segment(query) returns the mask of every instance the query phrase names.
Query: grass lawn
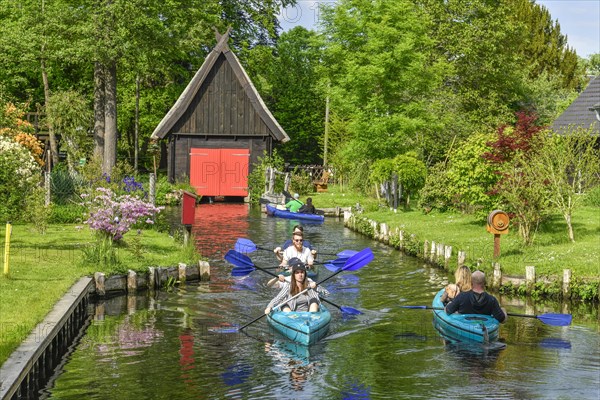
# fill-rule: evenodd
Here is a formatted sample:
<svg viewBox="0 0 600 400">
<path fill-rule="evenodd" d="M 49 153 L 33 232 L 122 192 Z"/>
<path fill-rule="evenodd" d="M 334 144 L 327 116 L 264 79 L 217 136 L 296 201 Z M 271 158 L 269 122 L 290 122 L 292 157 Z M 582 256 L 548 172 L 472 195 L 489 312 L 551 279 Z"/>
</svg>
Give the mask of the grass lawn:
<svg viewBox="0 0 600 400">
<path fill-rule="evenodd" d="M 93 265 L 86 265 L 83 261 L 83 248 L 91 246 L 94 237 L 86 226 L 82 228 L 74 225 L 50 225 L 46 233 L 42 235 L 35 231 L 31 225 L 14 225 L 11 238 L 10 269 L 10 279 L 0 273 L 0 363 L 1 365 L 38 323 L 40 323 L 52 307 L 79 278 L 97 272 L 104 272 L 108 274 L 123 273 L 129 269 L 144 271 L 150 266 L 172 266 L 182 262 L 191 262 L 199 259 L 192 246 L 183 247 L 167 234 L 145 229 L 139 236 L 134 230 L 124 236 L 124 245 L 117 248 L 117 254 L 121 265 L 104 271 Z M 0 257 L 4 266 L 4 251 Z M 4 230 L 2 230 L 3 245 L 4 250 Z"/>
<path fill-rule="evenodd" d="M 539 229 L 532 246 L 523 246 L 516 229 L 511 227 L 507 235 L 502 235 L 500 243 L 501 254 L 498 260 L 504 273 L 511 275 L 524 276 L 526 266 L 535 266 L 538 276 L 562 276 L 563 269 L 571 269 L 575 278 L 600 280 L 600 209 L 596 207 L 583 207 L 575 211 L 573 218 L 575 244 L 568 240 L 566 224 L 561 216 L 557 214 L 548 219 Z M 455 213 L 441 213 L 433 212 L 426 214 L 416 209 L 406 211 L 398 210 L 396 214 L 388 208 L 379 206 L 377 199 L 342 192 L 336 185 L 329 185 L 328 193 L 312 193 L 313 202 L 317 208 L 340 207 L 354 206 L 358 201 L 365 211 L 362 215 L 377 222 L 385 222 L 393 230 L 397 227 L 407 234 L 415 234 L 420 243 L 426 240 L 453 246 L 453 261 L 451 265 L 456 265 L 456 255 L 459 250 L 464 250 L 467 255 L 467 265 L 473 265 L 479 260 L 485 269 L 491 269 L 493 254 L 493 235 L 486 231 L 486 223 L 470 215 Z"/>
</svg>

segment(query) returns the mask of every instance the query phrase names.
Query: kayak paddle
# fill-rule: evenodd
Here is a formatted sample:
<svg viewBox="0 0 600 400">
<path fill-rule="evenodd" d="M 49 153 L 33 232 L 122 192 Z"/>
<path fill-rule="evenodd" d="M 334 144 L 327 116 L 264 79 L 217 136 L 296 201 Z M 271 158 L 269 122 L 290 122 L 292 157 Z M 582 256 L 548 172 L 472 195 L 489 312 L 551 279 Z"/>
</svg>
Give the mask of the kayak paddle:
<svg viewBox="0 0 600 400">
<path fill-rule="evenodd" d="M 273 252 L 273 250 L 256 244 L 249 239 L 245 238 L 239 238 L 236 242 L 234 246 L 235 250 L 241 253 L 251 253 L 258 250 L 269 251 Z M 330 253 L 323 253 L 316 251 L 319 253 L 317 254 L 349 258 L 351 256 L 357 253 L 357 251 L 353 250 L 346 249 L 341 251 L 336 254 Z"/>
<path fill-rule="evenodd" d="M 334 273 L 316 284 L 320 285 L 343 271 L 355 271 L 366 265 L 373 260 L 374 256 L 372 252 L 368 247 L 348 259 L 344 266 Z M 238 332 L 255 322 L 259 320 L 267 314 L 263 314 L 237 329 Z M 308 288 L 289 299 L 285 300 L 285 302 L 273 308 L 274 309 L 279 307 L 308 290 Z M 229 258 L 237 260 L 237 254 L 231 253 Z M 270 274 L 275 275 L 263 269 L 262 270 Z M 253 266 L 257 269 L 261 269 L 259 267 Z M 359 313 L 361 311 L 355 310 L 355 311 Z M 228 254 L 233 251 L 231 249 Z M 351 314 L 356 312 L 352 311 Z M 227 254 L 226 259 L 227 261 Z"/>
<path fill-rule="evenodd" d="M 225 260 L 234 265 L 235 276 L 243 276 L 253 272 L 254 269 L 261 269 L 256 266 L 248 256 L 239 252 L 235 250 L 229 250 L 224 257 Z M 335 260 L 326 261 L 322 262 L 315 261 L 314 264 L 321 264 L 332 263 L 334 264 L 324 266 L 331 271 L 335 272 L 348 261 L 349 258 L 339 258 Z M 268 268 L 262 268 L 263 270 Z"/>
<path fill-rule="evenodd" d="M 549 313 L 538 315 L 521 314 L 513 313 L 507 313 L 508 316 L 520 317 L 535 318 L 548 325 L 555 326 L 567 326 L 571 324 L 572 318 L 572 314 L 565 314 Z M 400 306 L 401 308 L 418 309 L 423 309 L 444 310 L 444 308 L 428 306 Z"/>
</svg>

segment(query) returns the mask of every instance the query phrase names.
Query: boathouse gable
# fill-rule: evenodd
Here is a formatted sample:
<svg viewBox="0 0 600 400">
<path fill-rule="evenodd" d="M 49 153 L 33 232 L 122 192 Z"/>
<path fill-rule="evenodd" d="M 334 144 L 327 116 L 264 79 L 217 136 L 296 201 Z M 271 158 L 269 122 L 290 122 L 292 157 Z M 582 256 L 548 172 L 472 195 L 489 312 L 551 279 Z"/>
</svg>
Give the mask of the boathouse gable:
<svg viewBox="0 0 600 400">
<path fill-rule="evenodd" d="M 171 181 L 189 178 L 197 193 L 203 196 L 248 196 L 247 177 L 253 166 L 264 153 L 271 154 L 274 141 L 285 142 L 290 139 L 267 108 L 236 56 L 227 45 L 229 30 L 223 35 L 217 34 L 217 44 L 180 96 L 177 101 L 153 132 L 152 139 L 167 140 L 167 160 L 168 176 Z"/>
</svg>

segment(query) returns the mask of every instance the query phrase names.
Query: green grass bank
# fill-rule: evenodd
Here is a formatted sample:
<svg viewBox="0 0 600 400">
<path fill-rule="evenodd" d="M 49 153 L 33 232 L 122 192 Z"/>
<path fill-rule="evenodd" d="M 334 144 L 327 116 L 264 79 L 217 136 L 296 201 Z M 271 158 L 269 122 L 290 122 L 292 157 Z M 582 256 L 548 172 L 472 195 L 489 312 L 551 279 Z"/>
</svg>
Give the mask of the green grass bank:
<svg viewBox="0 0 600 400">
<path fill-rule="evenodd" d="M 103 272 L 109 275 L 125 272 L 130 269 L 137 271 L 147 271 L 147 266 L 172 266 L 182 262 L 196 262 L 199 258 L 192 246 L 183 246 L 169 234 L 145 229 L 139 234 L 134 230 L 125 235 L 123 244 L 116 248 L 119 264 L 109 268 L 101 268 L 84 262 L 84 249 L 91 247 L 94 238 L 88 226 L 64 225 L 50 225 L 45 234 L 40 234 L 30 225 L 13 225 L 9 260 L 10 272 L 9 279 L 0 273 L 0 365 L 6 360 L 37 324 L 41 322 L 54 305 L 81 276 L 91 276 L 95 272 Z M 4 266 L 4 229 L 2 229 L 2 262 Z"/>
<path fill-rule="evenodd" d="M 523 245 L 516 228 L 509 228 L 509 233 L 501 236 L 500 246 L 501 252 L 499 259 L 493 259 L 493 235 L 486 231 L 486 222 L 471 215 L 450 212 L 444 213 L 433 212 L 426 214 L 417 209 L 405 210 L 399 209 L 395 212 L 387 207 L 381 206 L 377 199 L 344 192 L 338 186 L 330 185 L 327 193 L 312 193 L 313 202 L 317 208 L 340 207 L 354 206 L 359 202 L 363 210 L 361 216 L 388 225 L 391 232 L 397 228 L 405 232 L 405 236 L 414 235 L 417 242 L 422 243 L 426 240 L 453 246 L 452 269 L 456 264 L 458 250 L 466 251 L 466 263 L 471 266 L 480 264 L 482 269 L 491 272 L 493 262 L 500 263 L 503 273 L 513 276 L 524 276 L 526 266 L 535 266 L 537 277 L 555 280 L 562 279 L 563 269 L 571 269 L 574 281 L 584 295 L 591 296 L 594 291 L 597 298 L 600 276 L 600 208 L 587 206 L 578 209 L 572 216 L 576 242 L 572 243 L 568 240 L 566 224 L 560 215 L 553 215 L 544 222 L 537 231 L 533 245 L 529 246 Z"/>
</svg>

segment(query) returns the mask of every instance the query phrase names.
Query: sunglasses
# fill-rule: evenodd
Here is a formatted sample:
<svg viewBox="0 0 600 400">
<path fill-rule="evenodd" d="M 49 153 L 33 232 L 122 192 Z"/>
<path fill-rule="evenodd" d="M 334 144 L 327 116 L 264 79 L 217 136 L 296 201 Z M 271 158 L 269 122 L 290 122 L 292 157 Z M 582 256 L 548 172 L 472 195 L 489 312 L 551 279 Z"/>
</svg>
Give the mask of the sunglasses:
<svg viewBox="0 0 600 400">
<path fill-rule="evenodd" d="M 293 239 L 293 243 L 294 242 L 298 243 L 304 241 L 301 239 Z"/>
</svg>

